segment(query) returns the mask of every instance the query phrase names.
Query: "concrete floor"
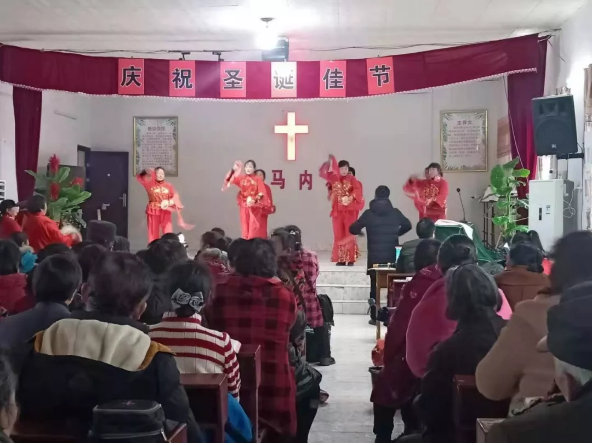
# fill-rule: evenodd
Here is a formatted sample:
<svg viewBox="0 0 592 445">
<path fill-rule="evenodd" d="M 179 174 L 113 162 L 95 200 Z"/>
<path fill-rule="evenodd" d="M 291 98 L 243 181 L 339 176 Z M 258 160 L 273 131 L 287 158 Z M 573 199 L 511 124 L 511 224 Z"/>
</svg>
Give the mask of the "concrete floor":
<svg viewBox="0 0 592 445">
<path fill-rule="evenodd" d="M 370 403 L 371 381 L 368 369 L 372 365 L 371 352 L 375 344 L 375 327 L 368 324 L 368 315 L 343 315 L 335 314 L 335 326 L 332 331 L 332 354 L 336 361 L 336 365 L 316 368 L 324 375 L 321 387 L 331 395 L 326 406 L 320 407 L 312 427 L 309 439 L 310 443 L 367 443 L 374 442 L 372 404 Z M 394 438 L 402 431 L 403 426 L 399 418 L 395 425 Z"/>
</svg>

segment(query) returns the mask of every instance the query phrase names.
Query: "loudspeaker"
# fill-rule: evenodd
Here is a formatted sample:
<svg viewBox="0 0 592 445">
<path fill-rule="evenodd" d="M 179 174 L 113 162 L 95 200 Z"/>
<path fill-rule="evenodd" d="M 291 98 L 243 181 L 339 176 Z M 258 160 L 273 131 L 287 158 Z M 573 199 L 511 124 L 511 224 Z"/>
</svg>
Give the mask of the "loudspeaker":
<svg viewBox="0 0 592 445">
<path fill-rule="evenodd" d="M 538 156 L 549 155 L 555 155 L 577 153 L 578 151 L 574 103 L 573 96 L 569 95 L 533 99 L 532 103 L 534 130 L 536 152 Z"/>
</svg>

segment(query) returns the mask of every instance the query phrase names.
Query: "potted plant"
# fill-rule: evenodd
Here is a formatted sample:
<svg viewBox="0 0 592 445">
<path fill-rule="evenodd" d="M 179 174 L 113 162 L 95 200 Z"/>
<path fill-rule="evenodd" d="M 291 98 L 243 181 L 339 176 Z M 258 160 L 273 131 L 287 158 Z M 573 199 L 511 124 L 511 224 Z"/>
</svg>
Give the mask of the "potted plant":
<svg viewBox="0 0 592 445">
<path fill-rule="evenodd" d="M 68 181 L 68 177 L 70 173 L 70 168 L 65 166 L 60 167 L 60 159 L 54 154 L 49 158 L 48 170 L 47 174 L 41 174 L 28 170 L 26 172 L 36 179 L 36 191 L 45 196 L 47 203 L 47 216 L 60 224 L 70 224 L 77 228 L 86 227 L 86 223 L 82 218 L 82 210 L 79 206 L 91 197 L 91 193 L 82 189 L 83 182 L 82 178 L 78 178 Z"/>
<path fill-rule="evenodd" d="M 509 242 L 517 231 L 527 232 L 529 230 L 527 225 L 519 223 L 525 219 L 520 217 L 519 208 L 528 208 L 528 200 L 519 198 L 517 192 L 517 187 L 522 187 L 526 185 L 525 179 L 530 175 L 530 170 L 522 168 L 516 169 L 520 158 L 516 158 L 511 161 L 503 165 L 498 165 L 493 168 L 490 175 L 490 185 L 492 192 L 498 199 L 495 205 L 496 206 L 498 215 L 493 218 L 493 223 L 500 228 L 503 242 Z"/>
</svg>

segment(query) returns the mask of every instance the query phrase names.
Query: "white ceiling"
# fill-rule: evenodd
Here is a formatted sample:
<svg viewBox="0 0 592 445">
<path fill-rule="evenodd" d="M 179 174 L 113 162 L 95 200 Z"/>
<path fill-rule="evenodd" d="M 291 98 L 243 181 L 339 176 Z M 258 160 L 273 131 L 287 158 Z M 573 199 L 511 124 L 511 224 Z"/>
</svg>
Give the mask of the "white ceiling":
<svg viewBox="0 0 592 445">
<path fill-rule="evenodd" d="M 261 25 L 259 17 L 276 17 L 272 25 L 278 34 L 289 36 L 293 59 L 320 59 L 329 54 L 312 50 L 351 47 L 389 47 L 382 52 L 396 53 L 395 47 L 420 44 L 449 44 L 498 39 L 540 30 L 557 28 L 590 0 L 0 0 L 0 42 L 45 49 L 102 50 L 242 50 L 234 56 L 256 49 L 252 38 Z M 347 50 L 347 56 L 355 56 L 356 50 Z M 231 53 L 224 56 L 229 60 L 234 59 Z"/>
</svg>

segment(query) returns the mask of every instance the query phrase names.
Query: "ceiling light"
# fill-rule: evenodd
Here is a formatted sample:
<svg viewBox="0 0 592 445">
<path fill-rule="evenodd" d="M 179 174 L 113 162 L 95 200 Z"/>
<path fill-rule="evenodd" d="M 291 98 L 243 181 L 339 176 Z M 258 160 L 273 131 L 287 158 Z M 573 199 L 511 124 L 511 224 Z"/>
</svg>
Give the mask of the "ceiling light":
<svg viewBox="0 0 592 445">
<path fill-rule="evenodd" d="M 268 26 L 273 19 L 274 18 L 262 18 L 260 19 L 265 25 L 259 32 L 256 37 L 256 45 L 258 49 L 265 50 L 270 50 L 276 48 L 278 40 L 278 35 Z"/>
</svg>

